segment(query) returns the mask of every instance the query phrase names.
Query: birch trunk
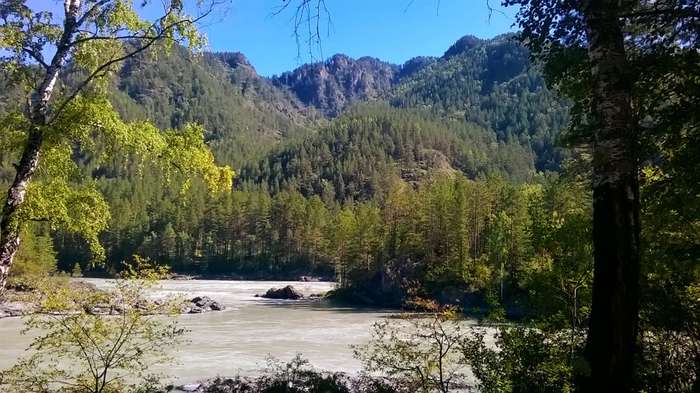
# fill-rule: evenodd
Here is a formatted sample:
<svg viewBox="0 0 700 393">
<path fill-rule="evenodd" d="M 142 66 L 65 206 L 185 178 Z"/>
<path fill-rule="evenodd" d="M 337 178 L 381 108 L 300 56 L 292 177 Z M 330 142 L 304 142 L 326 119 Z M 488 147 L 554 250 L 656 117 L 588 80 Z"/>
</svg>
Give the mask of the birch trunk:
<svg viewBox="0 0 700 393">
<path fill-rule="evenodd" d="M 13 261 L 21 242 L 20 234 L 21 226 L 17 213 L 26 199 L 27 189 L 39 165 L 41 148 L 43 143 L 43 129 L 47 124 L 49 112 L 49 106 L 58 77 L 65 64 L 71 48 L 71 42 L 77 28 L 81 0 L 64 0 L 65 17 L 63 31 L 55 53 L 42 81 L 31 95 L 31 101 L 29 110 L 31 126 L 28 132 L 28 137 L 19 162 L 16 166 L 16 175 L 8 191 L 8 195 L 3 207 L 0 219 L 0 292 L 4 291 Z"/>
</svg>

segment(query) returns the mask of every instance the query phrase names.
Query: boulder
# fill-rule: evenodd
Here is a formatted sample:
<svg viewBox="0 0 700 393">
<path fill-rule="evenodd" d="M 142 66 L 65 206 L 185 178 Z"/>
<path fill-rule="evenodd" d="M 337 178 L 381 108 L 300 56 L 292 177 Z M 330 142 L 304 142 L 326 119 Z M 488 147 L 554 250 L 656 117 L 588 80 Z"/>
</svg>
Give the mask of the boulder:
<svg viewBox="0 0 700 393">
<path fill-rule="evenodd" d="M 283 299 L 296 300 L 301 299 L 305 296 L 291 285 L 288 285 L 280 289 L 274 288 L 269 289 L 262 297 L 273 299 Z"/>
<path fill-rule="evenodd" d="M 199 307 L 205 307 L 213 301 L 211 298 L 205 296 L 203 297 L 196 297 L 191 300 L 192 303 Z"/>
<path fill-rule="evenodd" d="M 222 311 L 225 307 L 221 304 L 210 298 L 206 296 L 198 296 L 190 300 L 192 306 L 192 310 L 189 311 L 189 313 L 196 313 L 210 311 Z M 192 311 L 195 309 L 201 309 L 201 311 Z"/>
<path fill-rule="evenodd" d="M 193 306 L 188 312 L 190 314 L 196 314 L 205 312 L 206 311 L 202 308 L 197 306 Z"/>
<path fill-rule="evenodd" d="M 202 386 L 201 384 L 197 383 L 193 384 L 187 384 L 179 386 L 178 389 L 179 390 L 183 392 L 195 392 L 199 391 Z"/>
<path fill-rule="evenodd" d="M 224 306 L 215 301 L 213 301 L 210 305 L 210 309 L 214 311 L 220 311 L 224 309 Z"/>
</svg>

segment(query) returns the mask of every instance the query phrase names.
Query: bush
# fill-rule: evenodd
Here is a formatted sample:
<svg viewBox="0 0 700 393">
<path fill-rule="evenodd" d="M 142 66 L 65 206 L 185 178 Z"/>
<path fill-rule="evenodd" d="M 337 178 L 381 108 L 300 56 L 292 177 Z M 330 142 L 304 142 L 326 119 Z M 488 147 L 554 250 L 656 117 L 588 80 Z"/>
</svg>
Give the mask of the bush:
<svg viewBox="0 0 700 393">
<path fill-rule="evenodd" d="M 84 286 L 60 285 L 54 280 L 44 280 L 34 294 L 37 312 L 27 317 L 24 330 L 36 336 L 30 346 L 31 353 L 10 369 L 0 373 L 0 384 L 12 391 L 28 393 L 105 393 L 144 392 L 144 388 L 153 391 L 155 377 L 148 372 L 151 365 L 169 361 L 170 357 L 166 350 L 179 343 L 184 332 L 177 324 L 176 320 L 167 318 L 163 314 L 175 312 L 175 304 L 149 302 L 146 296 L 146 289 L 153 285 L 164 271 L 150 268 L 147 261 L 137 259 L 138 267 L 130 269 L 127 277 L 116 281 L 115 288 L 107 292 L 94 291 Z M 109 315 L 94 311 L 97 309 L 110 310 Z"/>
<path fill-rule="evenodd" d="M 436 315 L 432 319 L 412 319 L 403 324 L 385 321 L 374 324 L 370 341 L 367 345 L 355 347 L 355 356 L 363 362 L 366 371 L 375 374 L 386 375 L 396 380 L 399 385 L 410 386 L 417 392 L 448 392 L 454 388 L 462 388 L 466 386 L 466 368 L 460 361 L 459 343 L 461 335 L 459 323 L 453 320 L 445 321 L 442 315 Z"/>
<path fill-rule="evenodd" d="M 217 378 L 210 382 L 204 389 L 204 393 L 411 393 L 413 389 L 401 389 L 388 379 L 371 376 L 363 374 L 353 379 L 347 375 L 339 373 L 327 373 L 317 370 L 310 366 L 308 361 L 298 355 L 286 364 L 271 358 L 263 376 L 252 379 L 248 379 L 240 377 L 232 378 Z"/>
<path fill-rule="evenodd" d="M 309 362 L 301 357 L 301 355 L 297 355 L 290 361 L 285 364 L 281 364 L 273 359 L 269 361 L 267 376 L 261 378 L 259 383 L 261 393 L 350 393 L 347 377 L 340 374 L 325 374 L 317 371 L 310 367 Z"/>
<path fill-rule="evenodd" d="M 460 345 L 464 362 L 469 365 L 478 383 L 479 391 L 485 393 L 549 392 L 554 393 L 569 392 L 573 390 L 573 383 L 576 373 L 585 371 L 581 357 L 585 336 L 580 332 L 563 331 L 549 332 L 527 327 L 501 327 L 495 337 L 495 346 L 487 343 L 490 339 L 485 330 L 474 329 L 471 335 L 464 337 Z"/>
<path fill-rule="evenodd" d="M 49 235 L 42 234 L 38 234 L 30 228 L 23 232 L 22 241 L 11 270 L 8 285 L 10 287 L 18 290 L 27 291 L 35 289 L 35 283 L 56 272 L 56 254 L 53 247 L 53 241 Z"/>
</svg>

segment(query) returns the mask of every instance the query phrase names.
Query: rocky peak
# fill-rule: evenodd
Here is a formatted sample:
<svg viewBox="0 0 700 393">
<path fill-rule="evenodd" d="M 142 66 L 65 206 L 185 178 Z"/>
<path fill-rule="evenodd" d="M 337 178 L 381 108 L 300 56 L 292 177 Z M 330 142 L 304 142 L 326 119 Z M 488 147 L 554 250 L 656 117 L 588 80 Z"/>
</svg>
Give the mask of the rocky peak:
<svg viewBox="0 0 700 393">
<path fill-rule="evenodd" d="M 273 82 L 278 86 L 286 87 L 296 95 L 304 104 L 316 107 L 327 116 L 336 117 L 342 110 L 356 101 L 377 99 L 390 90 L 393 86 L 399 67 L 371 57 L 363 57 L 356 60 L 344 54 L 336 54 L 324 62 L 304 65 L 294 70 L 273 78 Z"/>
<path fill-rule="evenodd" d="M 452 57 L 463 53 L 471 49 L 480 44 L 482 40 L 472 35 L 466 35 L 457 41 L 444 53 L 443 58 L 448 59 Z"/>
<path fill-rule="evenodd" d="M 438 58 L 426 56 L 419 56 L 410 59 L 401 66 L 401 70 L 399 75 L 400 79 L 404 78 L 409 77 L 414 74 L 428 66 L 436 62 Z"/>
<path fill-rule="evenodd" d="M 240 52 L 219 52 L 214 55 L 230 67 L 235 69 L 241 67 L 248 68 L 254 71 L 255 70 L 251 63 L 248 60 L 245 55 Z"/>
<path fill-rule="evenodd" d="M 344 68 L 349 67 L 353 61 L 353 59 L 343 54 L 336 54 L 329 58 L 326 62 L 326 68 L 333 70 L 340 70 Z"/>
</svg>

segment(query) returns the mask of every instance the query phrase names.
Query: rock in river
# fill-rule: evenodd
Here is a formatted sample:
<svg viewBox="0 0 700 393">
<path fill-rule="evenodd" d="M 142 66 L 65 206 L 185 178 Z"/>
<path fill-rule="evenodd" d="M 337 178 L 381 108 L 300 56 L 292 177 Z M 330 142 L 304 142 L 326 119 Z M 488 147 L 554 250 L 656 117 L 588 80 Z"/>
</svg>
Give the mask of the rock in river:
<svg viewBox="0 0 700 393">
<path fill-rule="evenodd" d="M 8 302 L 0 302 L 0 318 L 21 316 L 28 313 L 33 312 L 32 307 L 29 303 L 17 301 L 10 301 Z"/>
<path fill-rule="evenodd" d="M 269 289 L 262 297 L 266 298 L 275 299 L 283 299 L 296 300 L 304 298 L 303 294 L 290 285 L 288 285 L 280 289 L 274 288 Z"/>
<path fill-rule="evenodd" d="M 182 385 L 177 388 L 179 391 L 186 392 L 195 392 L 199 391 L 202 386 L 201 384 L 197 383 L 193 384 L 188 384 Z"/>
<path fill-rule="evenodd" d="M 208 311 L 222 311 L 225 307 L 221 304 L 206 296 L 198 296 L 190 300 L 190 302 L 192 305 L 186 313 L 200 313 Z"/>
</svg>

